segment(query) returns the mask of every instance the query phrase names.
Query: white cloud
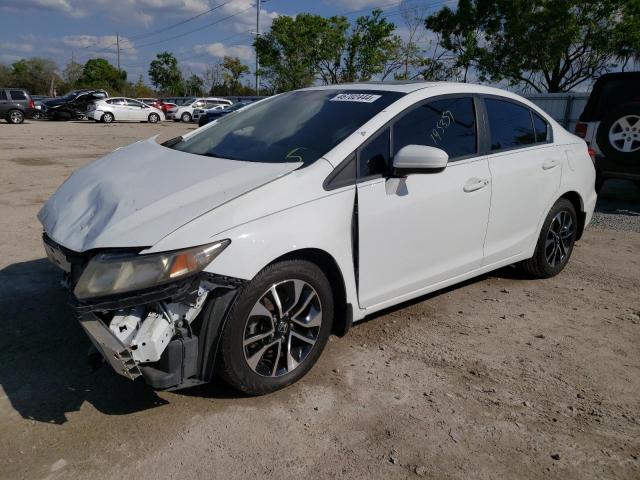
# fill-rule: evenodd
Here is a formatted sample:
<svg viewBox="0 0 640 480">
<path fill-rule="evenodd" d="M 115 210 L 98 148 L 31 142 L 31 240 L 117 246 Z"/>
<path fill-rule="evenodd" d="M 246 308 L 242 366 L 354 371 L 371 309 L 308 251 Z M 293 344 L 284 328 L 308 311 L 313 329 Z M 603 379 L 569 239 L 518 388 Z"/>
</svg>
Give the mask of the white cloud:
<svg viewBox="0 0 640 480">
<path fill-rule="evenodd" d="M 362 9 L 369 7 L 374 7 L 381 6 L 383 7 L 387 5 L 394 6 L 390 4 L 398 3 L 399 0 L 344 0 L 325 0 L 325 4 L 326 3 L 333 6 L 338 6 L 348 11 Z"/>
<path fill-rule="evenodd" d="M 193 49 L 196 54 L 207 53 L 211 56 L 217 58 L 222 58 L 225 56 L 230 56 L 237 57 L 242 61 L 247 62 L 254 59 L 254 52 L 253 47 L 246 45 L 227 45 L 217 42 L 215 43 L 200 45 L 195 45 Z"/>
</svg>

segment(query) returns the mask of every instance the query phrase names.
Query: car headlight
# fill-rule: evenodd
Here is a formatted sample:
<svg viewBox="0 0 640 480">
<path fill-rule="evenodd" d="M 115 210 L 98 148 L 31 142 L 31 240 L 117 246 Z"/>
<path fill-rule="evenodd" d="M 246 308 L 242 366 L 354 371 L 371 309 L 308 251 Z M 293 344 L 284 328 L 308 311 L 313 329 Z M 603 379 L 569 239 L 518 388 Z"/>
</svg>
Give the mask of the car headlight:
<svg viewBox="0 0 640 480">
<path fill-rule="evenodd" d="M 99 254 L 92 258 L 82 274 L 74 290 L 75 296 L 79 299 L 83 299 L 115 294 L 148 288 L 168 283 L 202 271 L 211 262 L 229 245 L 230 239 L 189 249 L 153 254 L 138 255 L 110 253 Z"/>
</svg>

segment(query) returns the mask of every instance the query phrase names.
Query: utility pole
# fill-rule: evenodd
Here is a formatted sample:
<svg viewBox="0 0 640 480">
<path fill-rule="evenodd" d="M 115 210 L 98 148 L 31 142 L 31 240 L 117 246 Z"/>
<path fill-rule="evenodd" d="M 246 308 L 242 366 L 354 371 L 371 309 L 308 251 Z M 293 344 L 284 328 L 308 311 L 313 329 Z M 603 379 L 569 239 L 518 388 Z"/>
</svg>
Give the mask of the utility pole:
<svg viewBox="0 0 640 480">
<path fill-rule="evenodd" d="M 255 74 L 255 87 L 256 95 L 259 95 L 259 75 L 258 71 L 259 67 L 257 48 L 256 49 L 256 53 Z M 256 13 L 256 42 L 259 37 L 260 33 L 259 24 L 260 11 L 261 5 L 261 0 L 257 0 L 256 3 L 257 10 Z"/>
<path fill-rule="evenodd" d="M 116 36 L 117 54 L 117 66 L 119 72 L 120 70 L 120 51 L 119 36 L 118 32 L 116 32 Z"/>
</svg>

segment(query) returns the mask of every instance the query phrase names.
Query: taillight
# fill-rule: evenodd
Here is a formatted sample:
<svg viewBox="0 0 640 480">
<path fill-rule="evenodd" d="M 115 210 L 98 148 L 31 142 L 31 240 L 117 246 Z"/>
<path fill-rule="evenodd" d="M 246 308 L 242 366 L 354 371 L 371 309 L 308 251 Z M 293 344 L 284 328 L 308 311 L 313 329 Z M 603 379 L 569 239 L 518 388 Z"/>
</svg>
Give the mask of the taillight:
<svg viewBox="0 0 640 480">
<path fill-rule="evenodd" d="M 583 139 L 586 138 L 588 126 L 586 123 L 577 123 L 575 129 L 575 134 Z"/>
<path fill-rule="evenodd" d="M 588 147 L 588 153 L 592 160 L 595 165 L 596 159 L 596 152 L 594 148 L 590 147 Z"/>
<path fill-rule="evenodd" d="M 31 99 L 30 99 L 28 107 L 31 108 L 35 108 L 35 102 Z"/>
</svg>

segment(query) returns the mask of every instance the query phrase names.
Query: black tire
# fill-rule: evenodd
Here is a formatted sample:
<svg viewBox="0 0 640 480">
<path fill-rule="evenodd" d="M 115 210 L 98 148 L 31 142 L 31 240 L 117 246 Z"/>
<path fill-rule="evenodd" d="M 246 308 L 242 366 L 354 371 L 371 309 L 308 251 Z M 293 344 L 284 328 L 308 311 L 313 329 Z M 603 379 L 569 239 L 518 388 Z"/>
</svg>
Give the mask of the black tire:
<svg viewBox="0 0 640 480">
<path fill-rule="evenodd" d="M 288 260 L 273 264 L 267 267 L 239 291 L 221 336 L 219 354 L 217 358 L 216 373 L 234 388 L 251 395 L 261 395 L 281 389 L 299 380 L 313 367 L 323 350 L 331 333 L 334 310 L 332 290 L 329 281 L 321 269 L 311 262 L 300 260 Z M 277 371 L 278 365 L 282 365 L 285 372 L 275 376 L 267 376 L 260 374 L 250 366 L 246 354 L 244 342 L 246 329 L 250 327 L 250 313 L 260 300 L 269 294 L 271 287 L 277 284 L 286 287 L 287 281 L 300 280 L 313 288 L 319 302 L 321 313 L 321 325 L 317 327 L 315 341 L 299 364 L 290 370 L 286 360 L 286 352 L 282 352 L 283 357 L 279 357 L 275 353 L 276 346 L 260 358 L 269 360 L 277 357 L 279 362 L 271 362 L 272 371 Z M 272 336 L 265 339 L 258 347 L 269 343 L 279 336 L 284 339 L 288 335 L 276 328 Z M 282 305 L 290 303 L 291 297 L 282 294 Z M 281 345 L 286 345 L 285 339 Z"/>
<path fill-rule="evenodd" d="M 597 174 L 596 176 L 595 183 L 595 192 L 599 194 L 603 187 L 605 180 L 601 175 Z"/>
<path fill-rule="evenodd" d="M 563 270 L 570 258 L 574 245 L 578 228 L 577 214 L 573 205 L 568 199 L 561 198 L 553 206 L 547 216 L 541 230 L 533 257 L 521 263 L 521 268 L 528 274 L 536 278 L 549 278 L 555 276 Z M 570 218 L 572 227 L 570 232 L 566 230 L 564 235 L 560 235 L 566 240 L 560 245 L 555 241 L 557 240 L 550 232 L 553 223 L 554 231 L 558 224 L 557 217 L 562 214 L 567 214 Z M 560 259 L 556 256 L 552 258 L 559 263 L 554 263 L 548 259 L 550 248 L 559 249 L 553 251 L 561 254 L 564 249 L 565 256 Z M 554 240 L 554 244 L 550 246 L 547 241 Z"/>
<path fill-rule="evenodd" d="M 151 123 L 158 123 L 160 120 L 160 116 L 156 113 L 150 113 L 148 117 L 148 122 Z"/>
<path fill-rule="evenodd" d="M 22 124 L 24 121 L 24 114 L 22 111 L 15 109 L 11 110 L 9 110 L 6 117 L 7 122 L 11 124 Z"/>
<path fill-rule="evenodd" d="M 180 120 L 185 123 L 187 123 L 191 121 L 192 117 L 188 112 L 186 112 L 181 115 Z"/>
<path fill-rule="evenodd" d="M 640 189 L 640 180 L 636 180 L 633 182 L 638 189 Z"/>
<path fill-rule="evenodd" d="M 620 163 L 622 165 L 629 165 L 640 160 L 640 148 L 633 152 L 623 152 L 616 148 L 611 142 L 609 138 L 609 133 L 612 127 L 621 119 L 628 116 L 635 116 L 640 117 L 640 104 L 636 103 L 632 103 L 620 107 L 604 117 L 599 126 L 596 135 L 597 143 L 605 157 L 610 160 Z M 633 139 L 635 143 L 634 149 L 640 144 L 640 120 L 637 120 L 631 127 L 630 132 L 624 132 L 632 136 L 628 137 Z"/>
<path fill-rule="evenodd" d="M 112 113 L 108 112 L 107 112 L 102 115 L 101 120 L 104 123 L 112 123 L 115 119 L 114 115 Z"/>
</svg>

